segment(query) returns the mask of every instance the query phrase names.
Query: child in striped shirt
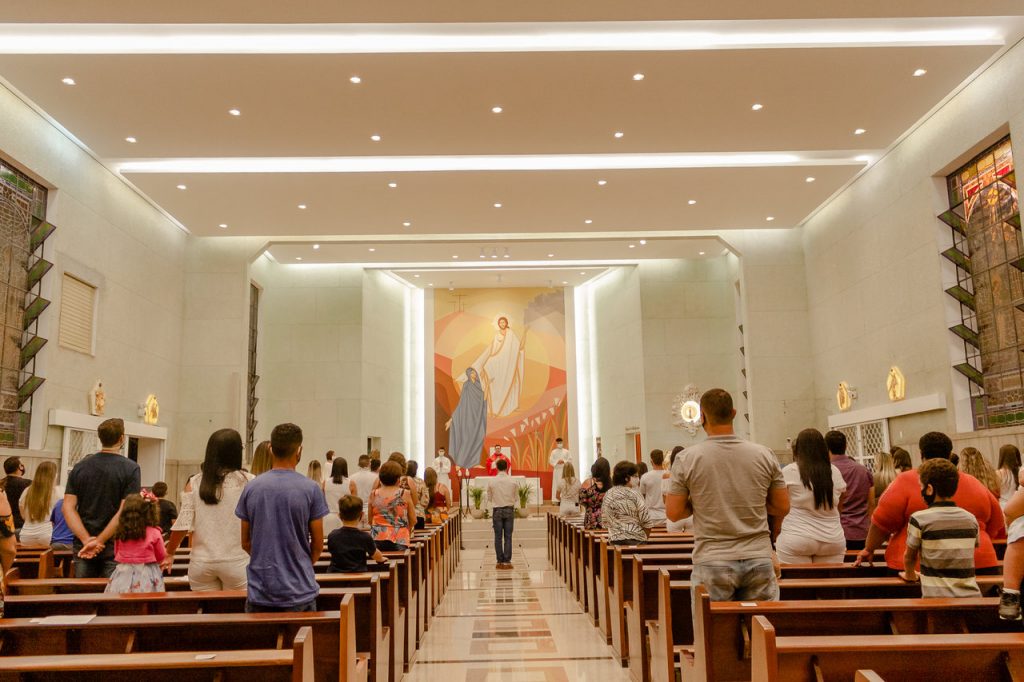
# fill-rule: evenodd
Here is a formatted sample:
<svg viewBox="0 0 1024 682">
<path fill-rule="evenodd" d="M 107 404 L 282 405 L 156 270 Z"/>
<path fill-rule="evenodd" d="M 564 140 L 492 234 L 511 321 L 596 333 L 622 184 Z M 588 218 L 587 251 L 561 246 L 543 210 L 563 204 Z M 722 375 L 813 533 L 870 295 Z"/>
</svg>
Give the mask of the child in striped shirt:
<svg viewBox="0 0 1024 682">
<path fill-rule="evenodd" d="M 923 597 L 981 597 L 975 577 L 974 550 L 978 543 L 979 528 L 977 519 L 969 512 L 956 506 L 953 497 L 959 484 L 959 471 L 950 461 L 936 458 L 925 461 L 918 470 L 923 497 L 929 508 L 912 514 L 909 521 L 904 562 L 906 568 L 898 575 L 910 583 L 920 579 Z M 921 565 L 919 577 L 915 569 L 919 556 Z"/>
</svg>

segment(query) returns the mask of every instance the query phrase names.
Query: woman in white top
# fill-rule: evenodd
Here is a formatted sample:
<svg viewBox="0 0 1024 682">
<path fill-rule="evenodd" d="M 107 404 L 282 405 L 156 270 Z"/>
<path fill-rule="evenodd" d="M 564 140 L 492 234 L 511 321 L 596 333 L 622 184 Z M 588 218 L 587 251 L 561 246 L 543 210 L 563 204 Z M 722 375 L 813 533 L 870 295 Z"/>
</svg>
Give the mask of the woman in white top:
<svg viewBox="0 0 1024 682">
<path fill-rule="evenodd" d="M 242 470 L 243 441 L 235 429 L 220 429 L 210 436 L 201 473 L 190 478 L 182 494 L 180 514 L 172 528 L 163 568 L 169 568 L 179 545 L 188 532 L 192 532 L 188 574 L 191 591 L 243 590 L 247 587 L 246 570 L 250 558 L 241 545 L 241 521 L 234 515 L 243 487 L 256 476 Z"/>
<path fill-rule="evenodd" d="M 24 522 L 20 537 L 20 545 L 30 547 L 49 547 L 51 543 L 53 527 L 51 520 L 51 513 L 58 501 L 62 496 L 55 485 L 57 467 L 54 463 L 47 461 L 41 463 L 36 470 L 31 484 L 21 495 L 19 505 Z"/>
<path fill-rule="evenodd" d="M 793 447 L 795 461 L 783 468 L 783 475 L 790 497 L 790 512 L 782 521 L 776 544 L 778 558 L 782 564 L 843 563 L 846 547 L 845 535 L 840 521 L 841 498 L 846 489 L 846 484 L 840 471 L 832 465 L 824 438 L 817 429 L 804 429 L 798 436 Z"/>
<path fill-rule="evenodd" d="M 1019 478 L 1022 461 L 1019 449 L 1015 445 L 1007 444 L 1000 447 L 997 475 L 1000 486 L 1000 504 L 1004 509 L 1019 485 Z"/>
<path fill-rule="evenodd" d="M 347 460 L 337 456 L 333 461 L 330 476 L 322 483 L 322 487 L 328 507 L 330 511 L 329 515 L 323 519 L 323 530 L 325 538 L 332 531 L 343 526 L 339 513 L 339 502 L 342 497 L 351 494 L 353 486 L 348 474 Z"/>
<path fill-rule="evenodd" d="M 558 483 L 556 491 L 556 496 L 559 502 L 559 516 L 563 517 L 576 516 L 579 512 L 579 496 L 581 484 L 576 475 L 572 462 L 565 462 L 562 466 L 562 479 Z"/>
</svg>

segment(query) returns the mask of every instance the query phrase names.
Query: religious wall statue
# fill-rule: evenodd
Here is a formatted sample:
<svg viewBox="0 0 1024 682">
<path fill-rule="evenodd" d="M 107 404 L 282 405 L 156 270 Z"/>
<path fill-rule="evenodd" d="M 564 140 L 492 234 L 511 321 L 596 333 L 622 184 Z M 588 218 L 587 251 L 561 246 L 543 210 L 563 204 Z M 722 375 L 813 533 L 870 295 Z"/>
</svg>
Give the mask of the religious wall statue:
<svg viewBox="0 0 1024 682">
<path fill-rule="evenodd" d="M 890 401 L 899 401 L 904 399 L 906 395 L 906 381 L 904 376 L 900 369 L 896 366 L 892 366 L 889 371 L 886 383 L 887 390 Z"/>
<path fill-rule="evenodd" d="M 103 416 L 105 412 L 105 393 L 102 382 L 98 379 L 89 393 L 89 411 L 92 416 Z"/>
<path fill-rule="evenodd" d="M 520 394 L 522 390 L 525 360 L 525 333 L 522 341 L 510 327 L 507 316 L 499 316 L 495 324 L 495 336 L 489 345 L 471 366 L 479 374 L 490 416 L 505 417 L 519 409 Z M 465 378 L 459 377 L 458 382 L 465 382 Z"/>
<path fill-rule="evenodd" d="M 845 381 L 839 383 L 836 396 L 837 405 L 840 411 L 848 411 L 852 405 L 852 397 L 850 389 L 848 385 Z"/>
<path fill-rule="evenodd" d="M 156 425 L 159 419 L 159 406 L 157 398 L 154 394 L 149 394 L 145 402 L 144 417 L 145 424 Z"/>
</svg>

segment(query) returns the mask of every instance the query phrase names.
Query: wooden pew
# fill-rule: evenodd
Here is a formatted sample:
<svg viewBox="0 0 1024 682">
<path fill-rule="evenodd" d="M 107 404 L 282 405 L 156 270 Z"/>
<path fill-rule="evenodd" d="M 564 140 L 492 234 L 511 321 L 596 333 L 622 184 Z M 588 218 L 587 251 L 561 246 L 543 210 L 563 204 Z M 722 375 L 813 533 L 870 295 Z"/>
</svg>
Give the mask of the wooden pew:
<svg viewBox="0 0 1024 682">
<path fill-rule="evenodd" d="M 851 679 L 865 663 L 869 663 L 873 671 L 885 680 L 899 681 L 916 680 L 1020 680 L 1024 643 L 1024 633 L 905 635 L 779 637 L 769 619 L 763 616 L 754 616 L 752 624 L 752 669 L 754 682 L 827 682 Z"/>
<path fill-rule="evenodd" d="M 62 656 L 88 654 L 109 654 L 175 652 L 196 650 L 219 651 L 262 649 L 280 649 L 285 642 L 292 641 L 300 629 L 309 628 L 317 643 L 315 657 L 315 679 L 319 682 L 359 682 L 367 679 L 368 657 L 357 657 L 355 631 L 355 599 L 350 593 L 341 600 L 338 611 L 307 613 L 156 615 L 146 616 L 98 616 L 87 623 L 73 624 L 47 623 L 28 618 L 4 620 L 0 633 L 0 669 L 4 669 L 7 656 Z"/>
<path fill-rule="evenodd" d="M 246 593 L 241 591 L 199 592 L 180 591 L 175 592 L 140 594 L 77 594 L 13 595 L 5 599 L 5 616 L 13 618 L 35 618 L 55 615 L 86 614 L 109 616 L 126 616 L 223 613 L 234 614 L 244 613 Z M 376 682 L 386 682 L 390 679 L 390 668 L 392 631 L 382 625 L 381 592 L 379 585 L 380 575 L 370 575 L 367 587 L 322 588 L 318 600 L 318 609 L 337 612 L 345 595 L 352 595 L 356 613 L 356 651 L 369 653 L 370 678 Z"/>
<path fill-rule="evenodd" d="M 799 600 L 776 602 L 761 602 L 745 606 L 739 602 L 712 602 L 703 587 L 698 594 L 699 603 L 695 616 L 695 636 L 694 679 L 721 682 L 751 679 L 750 622 L 757 614 L 767 617 L 779 635 L 788 636 L 833 635 L 837 636 L 983 633 L 1020 632 L 1020 625 L 998 619 L 998 598 L 931 599 Z"/>
<path fill-rule="evenodd" d="M 78 682 L 110 682 L 114 680 L 134 680 L 187 682 L 214 679 L 224 682 L 250 682 L 256 680 L 271 682 L 314 682 L 314 656 L 313 639 L 310 627 L 299 628 L 290 650 L 270 649 L 243 651 L 195 651 L 184 653 L 96 654 L 61 656 L 20 656 L 4 658 L 0 681 L 19 680 L 26 676 L 33 680 L 74 680 Z"/>
<path fill-rule="evenodd" d="M 687 665 L 690 672 L 694 667 L 694 639 L 692 606 L 689 581 L 672 580 L 669 572 L 663 569 L 659 575 L 658 620 L 654 629 L 649 628 L 652 653 L 652 679 L 656 682 L 670 682 L 675 679 L 675 671 L 679 665 Z M 895 577 L 880 577 L 876 578 L 784 579 L 779 581 L 781 600 L 848 599 L 861 599 L 872 600 L 889 598 L 900 599 L 920 597 L 920 585 L 906 583 Z M 1002 582 L 1002 576 L 978 576 L 977 581 L 984 597 L 995 595 Z"/>
</svg>

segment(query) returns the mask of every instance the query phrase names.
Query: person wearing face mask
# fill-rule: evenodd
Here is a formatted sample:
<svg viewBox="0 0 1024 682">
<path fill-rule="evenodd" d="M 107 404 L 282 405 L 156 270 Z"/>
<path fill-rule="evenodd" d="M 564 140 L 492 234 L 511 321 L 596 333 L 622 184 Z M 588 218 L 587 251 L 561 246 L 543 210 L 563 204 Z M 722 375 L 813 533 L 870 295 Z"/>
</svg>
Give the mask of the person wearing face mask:
<svg viewBox="0 0 1024 682">
<path fill-rule="evenodd" d="M 451 490 L 451 486 L 450 473 L 452 465 L 452 460 L 447 456 L 445 447 L 442 447 L 437 450 L 437 455 L 433 460 L 431 466 L 437 474 L 437 482 L 439 486 L 443 485 L 446 490 Z"/>
<path fill-rule="evenodd" d="M 638 468 L 634 462 L 623 461 L 616 464 L 613 471 L 612 480 L 613 487 L 605 494 L 601 510 L 602 524 L 607 530 L 609 542 L 614 545 L 631 545 L 644 544 L 657 523 L 650 515 L 644 499 L 637 490 L 639 486 Z"/>
</svg>

